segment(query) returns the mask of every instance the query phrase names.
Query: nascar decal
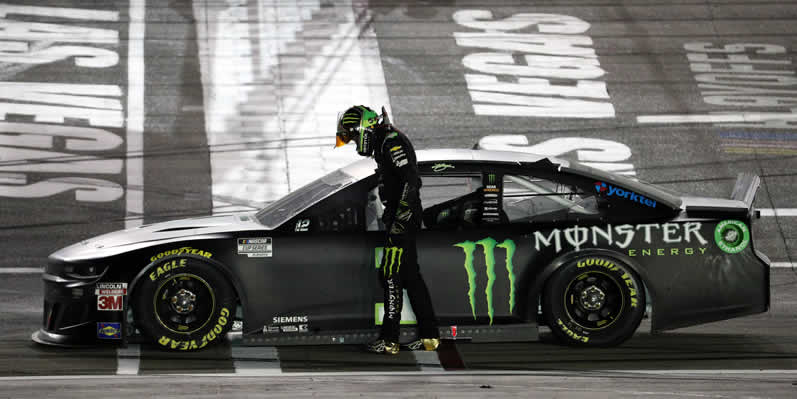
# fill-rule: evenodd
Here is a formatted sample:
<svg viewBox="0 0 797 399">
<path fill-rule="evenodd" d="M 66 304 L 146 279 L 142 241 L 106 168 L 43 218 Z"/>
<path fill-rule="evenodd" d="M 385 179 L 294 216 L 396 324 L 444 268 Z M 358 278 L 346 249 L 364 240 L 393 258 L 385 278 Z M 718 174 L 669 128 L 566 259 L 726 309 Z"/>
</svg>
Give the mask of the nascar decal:
<svg viewBox="0 0 797 399">
<path fill-rule="evenodd" d="M 403 148 L 397 145 L 389 149 L 392 161 L 396 167 L 402 167 L 408 164 L 407 158 Z"/>
<path fill-rule="evenodd" d="M 150 260 L 152 262 L 167 256 L 183 254 L 189 254 L 198 255 L 207 258 L 212 258 L 212 253 L 198 249 L 187 246 L 179 248 L 165 251 L 151 257 Z"/>
<path fill-rule="evenodd" d="M 102 311 L 123 311 L 123 298 L 127 293 L 127 283 L 97 283 L 95 287 L 95 295 L 97 295 L 97 310 Z"/>
<path fill-rule="evenodd" d="M 596 182 L 594 185 L 597 193 L 610 197 L 616 196 L 617 197 L 624 198 L 631 201 L 654 208 L 656 208 L 656 201 L 645 197 L 645 196 L 603 182 Z"/>
<path fill-rule="evenodd" d="M 121 339 L 121 322 L 97 322 L 97 337 L 100 339 Z"/>
<path fill-rule="evenodd" d="M 245 255 L 248 257 L 273 257 L 272 237 L 265 237 L 263 238 L 239 238 L 237 241 L 237 253 L 240 255 Z"/>
<path fill-rule="evenodd" d="M 748 228 L 743 222 L 736 220 L 726 220 L 721 222 L 716 226 L 714 235 L 717 246 L 723 251 L 730 254 L 735 254 L 740 252 L 746 248 L 750 241 L 750 232 Z"/>
<path fill-rule="evenodd" d="M 476 280 L 477 272 L 474 268 L 474 253 L 477 246 L 481 246 L 485 260 L 487 280 L 487 284 L 485 290 L 488 314 L 491 326 L 493 323 L 494 309 L 493 298 L 493 287 L 496 279 L 495 264 L 495 247 L 505 249 L 505 265 L 510 287 L 508 304 L 510 313 L 512 313 L 515 303 L 515 282 L 516 278 L 512 261 L 515 252 L 516 246 L 513 240 L 507 239 L 499 244 L 494 238 L 488 237 L 475 242 L 469 241 L 464 241 L 453 245 L 463 249 L 465 256 L 464 267 L 466 271 L 468 279 L 468 290 L 467 294 L 471 308 L 474 321 L 476 318 Z"/>
</svg>

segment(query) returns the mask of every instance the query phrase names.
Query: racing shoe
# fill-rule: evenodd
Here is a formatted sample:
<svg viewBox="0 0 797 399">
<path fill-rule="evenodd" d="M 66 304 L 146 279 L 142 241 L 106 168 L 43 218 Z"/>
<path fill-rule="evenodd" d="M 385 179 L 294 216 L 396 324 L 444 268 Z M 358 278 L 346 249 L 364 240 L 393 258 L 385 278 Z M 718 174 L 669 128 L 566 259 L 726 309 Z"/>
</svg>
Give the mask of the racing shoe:
<svg viewBox="0 0 797 399">
<path fill-rule="evenodd" d="M 430 351 L 434 351 L 438 348 L 439 344 L 439 339 L 435 338 L 428 338 L 426 339 L 419 339 L 410 342 L 404 345 L 407 349 L 414 351 L 421 350 Z"/>
<path fill-rule="evenodd" d="M 366 350 L 373 353 L 384 353 L 393 355 L 398 354 L 399 350 L 399 344 L 386 341 L 383 339 L 378 339 L 367 344 L 366 345 Z"/>
</svg>

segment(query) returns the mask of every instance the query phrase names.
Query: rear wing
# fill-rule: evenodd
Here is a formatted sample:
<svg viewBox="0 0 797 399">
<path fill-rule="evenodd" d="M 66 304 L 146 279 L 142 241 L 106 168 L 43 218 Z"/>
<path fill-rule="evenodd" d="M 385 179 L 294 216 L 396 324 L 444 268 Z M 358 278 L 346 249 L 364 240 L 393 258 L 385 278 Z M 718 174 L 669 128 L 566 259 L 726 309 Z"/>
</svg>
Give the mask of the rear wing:
<svg viewBox="0 0 797 399">
<path fill-rule="evenodd" d="M 757 175 L 750 173 L 739 173 L 730 199 L 744 202 L 750 211 L 758 189 L 760 185 L 760 179 Z"/>
</svg>

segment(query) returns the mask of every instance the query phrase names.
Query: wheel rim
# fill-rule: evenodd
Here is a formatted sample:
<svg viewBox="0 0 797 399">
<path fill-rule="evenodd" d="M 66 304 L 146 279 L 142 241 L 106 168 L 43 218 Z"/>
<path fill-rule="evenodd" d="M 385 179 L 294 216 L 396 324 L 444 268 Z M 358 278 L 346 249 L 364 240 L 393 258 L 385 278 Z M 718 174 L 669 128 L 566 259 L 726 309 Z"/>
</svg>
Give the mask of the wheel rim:
<svg viewBox="0 0 797 399">
<path fill-rule="evenodd" d="M 601 330 L 610 326 L 620 318 L 623 312 L 625 299 L 622 287 L 617 280 L 608 274 L 598 271 L 589 271 L 576 276 L 568 285 L 564 294 L 564 306 L 570 320 L 585 330 Z"/>
<path fill-rule="evenodd" d="M 156 317 L 161 326 L 172 332 L 180 334 L 191 334 L 203 328 L 211 320 L 215 306 L 215 293 L 209 284 L 201 277 L 188 273 L 183 273 L 171 277 L 162 283 L 154 293 L 154 308 Z"/>
</svg>

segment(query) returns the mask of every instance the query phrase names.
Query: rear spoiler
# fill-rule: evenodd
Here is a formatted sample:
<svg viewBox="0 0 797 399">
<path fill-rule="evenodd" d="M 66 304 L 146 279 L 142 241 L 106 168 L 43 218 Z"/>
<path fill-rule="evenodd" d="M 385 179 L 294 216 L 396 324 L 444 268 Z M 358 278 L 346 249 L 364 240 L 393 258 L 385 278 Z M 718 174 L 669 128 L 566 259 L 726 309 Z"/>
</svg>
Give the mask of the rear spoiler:
<svg viewBox="0 0 797 399">
<path fill-rule="evenodd" d="M 747 206 L 748 209 L 751 209 L 758 189 L 760 185 L 760 179 L 757 175 L 750 173 L 739 173 L 730 199 L 744 202 Z"/>
</svg>

